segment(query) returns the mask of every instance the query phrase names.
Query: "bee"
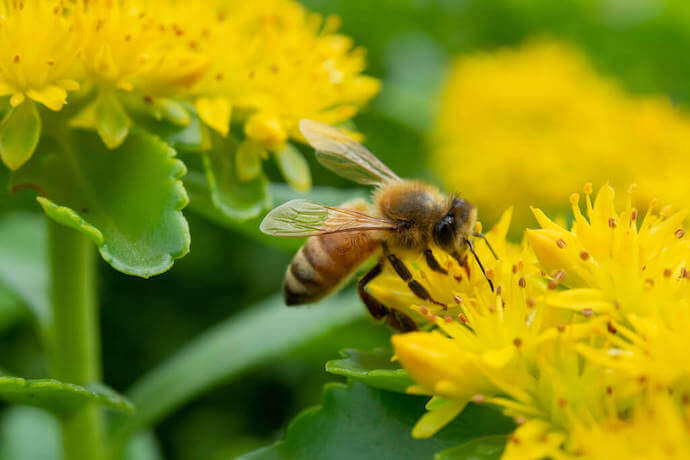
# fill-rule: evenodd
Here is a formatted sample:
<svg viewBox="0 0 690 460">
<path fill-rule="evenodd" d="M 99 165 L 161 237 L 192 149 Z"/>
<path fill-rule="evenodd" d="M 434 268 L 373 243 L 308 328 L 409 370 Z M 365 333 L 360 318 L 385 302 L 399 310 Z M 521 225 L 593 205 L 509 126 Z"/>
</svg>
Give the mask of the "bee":
<svg viewBox="0 0 690 460">
<path fill-rule="evenodd" d="M 273 209 L 264 219 L 259 229 L 267 234 L 283 237 L 309 237 L 294 257 L 286 272 L 283 288 L 285 302 L 289 306 L 315 302 L 338 289 L 361 265 L 375 254 L 379 254 L 379 262 L 358 281 L 358 294 L 374 319 L 384 319 L 387 324 L 400 331 L 417 330 L 417 324 L 408 315 L 384 305 L 366 290 L 366 286 L 381 273 L 387 262 L 418 298 L 442 306 L 413 275 L 396 253 L 403 250 L 421 251 L 430 270 L 448 276 L 447 270 L 436 260 L 430 246 L 434 244 L 454 258 L 469 274 L 466 253 L 471 252 L 493 291 L 493 285 L 474 249 L 472 237 L 482 238 L 489 244 L 484 235 L 473 231 L 477 220 L 477 209 L 467 201 L 455 196 L 444 195 L 436 187 L 420 181 L 401 179 L 362 145 L 336 128 L 310 120 L 301 120 L 299 127 L 307 142 L 316 149 L 316 156 L 319 163 L 343 177 L 358 183 L 377 187 L 372 196 L 373 206 L 361 200 L 336 207 L 322 205 L 302 199 L 293 200 Z"/>
</svg>

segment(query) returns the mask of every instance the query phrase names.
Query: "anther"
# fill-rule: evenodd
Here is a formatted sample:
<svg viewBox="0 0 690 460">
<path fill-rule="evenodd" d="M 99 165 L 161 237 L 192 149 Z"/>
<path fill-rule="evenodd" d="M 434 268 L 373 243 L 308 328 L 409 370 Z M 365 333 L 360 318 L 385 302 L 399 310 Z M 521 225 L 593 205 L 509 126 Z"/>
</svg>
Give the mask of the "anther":
<svg viewBox="0 0 690 460">
<path fill-rule="evenodd" d="M 536 306 L 535 305 L 535 300 L 532 298 L 527 298 L 526 301 L 527 306 L 532 307 Z"/>
<path fill-rule="evenodd" d="M 555 290 L 558 286 L 558 282 L 555 280 L 550 280 L 547 286 L 549 290 Z"/>
<path fill-rule="evenodd" d="M 559 407 L 564 408 L 567 406 L 567 402 L 564 398 L 560 398 L 559 397 L 558 402 Z"/>
<path fill-rule="evenodd" d="M 458 282 L 462 282 L 462 276 L 458 275 L 453 277 L 455 278 L 454 279 Z"/>
<path fill-rule="evenodd" d="M 608 220 L 608 224 L 611 229 L 616 228 L 616 221 L 614 217 L 610 217 Z"/>
<path fill-rule="evenodd" d="M 617 330 L 611 321 L 608 321 L 607 324 L 607 329 L 609 333 L 616 334 L 617 332 Z"/>
<path fill-rule="evenodd" d="M 583 261 L 587 261 L 588 260 L 590 256 L 588 252 L 586 251 L 581 251 L 580 253 L 580 257 Z"/>
<path fill-rule="evenodd" d="M 565 326 L 561 324 L 560 324 L 556 326 L 558 327 L 557 328 L 558 332 L 563 333 L 565 330 Z"/>
<path fill-rule="evenodd" d="M 606 386 L 606 390 L 607 394 L 611 395 L 613 392 L 613 390 L 611 386 Z"/>
<path fill-rule="evenodd" d="M 588 195 L 592 193 L 593 192 L 593 188 L 592 183 L 586 183 L 583 188 L 583 192 Z"/>
<path fill-rule="evenodd" d="M 631 220 L 635 222 L 638 216 L 638 210 L 635 208 L 633 208 L 631 212 Z"/>
<path fill-rule="evenodd" d="M 18 54 L 14 55 L 13 60 L 14 63 L 19 63 L 20 61 L 20 56 L 21 55 Z"/>
<path fill-rule="evenodd" d="M 585 308 L 581 310 L 583 311 L 582 312 L 583 316 L 587 317 L 591 317 L 593 313 L 593 310 L 590 308 Z"/>
<path fill-rule="evenodd" d="M 526 421 L 526 419 L 525 418 L 521 416 L 518 416 L 514 418 L 514 421 L 516 425 L 521 425 L 525 423 Z"/>
<path fill-rule="evenodd" d="M 453 322 L 453 318 L 449 315 L 448 315 L 444 317 L 444 320 L 448 323 L 449 323 Z"/>
<path fill-rule="evenodd" d="M 561 238 L 560 238 L 556 240 L 556 245 L 560 248 L 562 249 L 566 247 L 567 245 L 565 241 Z"/>
<path fill-rule="evenodd" d="M 572 193 L 569 198 L 569 200 L 572 205 L 576 205 L 579 201 L 579 194 L 577 193 Z"/>
<path fill-rule="evenodd" d="M 668 278 L 669 277 L 672 275 L 672 270 L 668 268 L 664 269 L 663 275 Z"/>
<path fill-rule="evenodd" d="M 454 298 L 453 298 L 456 304 L 461 304 L 463 300 L 462 299 L 460 296 L 455 295 Z"/>
<path fill-rule="evenodd" d="M 682 229 L 677 229 L 674 233 L 677 238 L 680 239 L 685 235 L 685 231 Z"/>
<path fill-rule="evenodd" d="M 513 344 L 518 348 L 522 345 L 522 340 L 520 338 L 516 338 L 513 340 Z"/>
<path fill-rule="evenodd" d="M 521 288 L 525 288 L 526 287 L 526 283 L 525 279 L 521 277 L 518 282 L 518 283 Z"/>
<path fill-rule="evenodd" d="M 426 306 L 422 306 L 420 307 L 420 311 L 423 315 L 427 315 L 429 312 L 428 308 Z"/>
<path fill-rule="evenodd" d="M 512 267 L 512 272 L 513 274 L 517 273 L 517 269 L 518 270 L 516 265 L 514 264 Z"/>
<path fill-rule="evenodd" d="M 686 268 L 684 267 L 682 267 L 680 277 L 681 279 L 688 278 L 688 272 Z"/>
<path fill-rule="evenodd" d="M 55 65 L 55 61 L 52 59 L 50 59 L 46 61 L 47 65 L 52 66 L 53 66 Z"/>
<path fill-rule="evenodd" d="M 650 278 L 646 278 L 645 281 L 646 284 L 650 287 L 654 287 L 654 280 Z"/>
<path fill-rule="evenodd" d="M 467 317 L 463 314 L 465 313 L 461 313 L 458 315 L 458 319 L 462 322 L 466 324 L 468 321 Z"/>
<path fill-rule="evenodd" d="M 564 269 L 559 269 L 554 275 L 554 279 L 558 281 L 562 281 L 565 277 L 566 274 Z"/>
<path fill-rule="evenodd" d="M 498 286 L 496 290 L 496 294 L 500 296 L 502 293 L 502 286 Z"/>
</svg>

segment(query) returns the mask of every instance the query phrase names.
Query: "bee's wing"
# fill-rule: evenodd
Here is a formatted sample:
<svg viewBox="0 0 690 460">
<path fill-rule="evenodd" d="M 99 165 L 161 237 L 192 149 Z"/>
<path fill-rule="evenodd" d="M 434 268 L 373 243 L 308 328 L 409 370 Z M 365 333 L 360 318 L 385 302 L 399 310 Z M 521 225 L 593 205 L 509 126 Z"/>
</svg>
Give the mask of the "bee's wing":
<svg viewBox="0 0 690 460">
<path fill-rule="evenodd" d="M 350 231 L 385 230 L 392 230 L 396 228 L 396 224 L 391 221 L 376 218 L 355 210 L 321 205 L 302 199 L 297 199 L 288 202 L 274 209 L 265 217 L 260 226 L 261 231 L 270 235 L 286 237 L 303 237 Z"/>
<path fill-rule="evenodd" d="M 301 120 L 299 127 L 306 140 L 316 149 L 316 158 L 322 165 L 343 177 L 358 183 L 368 185 L 377 185 L 388 182 L 402 180 L 362 145 L 351 138 L 343 132 L 335 128 L 325 124 L 309 120 Z"/>
</svg>

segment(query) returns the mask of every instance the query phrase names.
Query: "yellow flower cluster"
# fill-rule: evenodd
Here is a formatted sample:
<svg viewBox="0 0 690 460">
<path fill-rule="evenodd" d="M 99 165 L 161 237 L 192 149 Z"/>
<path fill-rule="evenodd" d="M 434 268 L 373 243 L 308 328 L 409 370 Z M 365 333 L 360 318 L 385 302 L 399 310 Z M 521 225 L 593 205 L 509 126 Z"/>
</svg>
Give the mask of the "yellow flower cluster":
<svg viewBox="0 0 690 460">
<path fill-rule="evenodd" d="M 379 81 L 361 74 L 365 65 L 363 49 L 354 48 L 351 39 L 337 33 L 337 20 L 310 13 L 293 0 L 260 0 L 251 2 L 211 0 L 192 2 L 177 0 L 7 0 L 0 3 L 0 96 L 9 96 L 10 107 L 16 108 L 28 98 L 58 112 L 67 102 L 67 91 L 82 90 L 69 100 L 77 104 L 95 92 L 98 97 L 73 120 L 72 127 L 95 127 L 111 149 L 123 141 L 129 121 L 127 110 L 142 109 L 181 125 L 189 124 L 189 117 L 177 100 L 182 99 L 194 103 L 203 121 L 224 135 L 228 133 L 231 117 L 244 125 L 245 134 L 262 149 L 280 149 L 289 137 L 301 140 L 295 126 L 299 119 L 308 118 L 336 124 L 346 121 L 379 90 Z"/>
<path fill-rule="evenodd" d="M 609 181 L 617 188 L 636 182 L 639 186 L 636 196 L 640 203 L 646 203 L 655 196 L 667 203 L 686 206 L 685 184 L 674 171 L 689 167 L 686 152 L 690 146 L 690 118 L 663 96 L 631 96 L 609 79 L 598 75 L 581 52 L 567 45 L 549 41 L 529 42 L 521 48 L 463 57 L 454 62 L 440 97 L 440 108 L 435 127 L 432 166 L 450 190 L 456 189 L 471 197 L 485 218 L 495 219 L 501 210 L 496 208 L 496 197 L 510 190 L 510 197 L 517 210 L 526 210 L 531 203 L 539 203 L 548 210 L 556 210 L 571 191 L 588 180 L 598 183 Z M 525 212 L 515 216 L 518 222 L 525 223 L 529 215 Z"/>
<path fill-rule="evenodd" d="M 591 185 L 585 187 L 584 213 L 576 193 L 570 198 L 574 218 L 570 229 L 557 224 L 538 209 L 533 210 L 541 228 L 527 231 L 522 245 L 505 242 L 511 212 L 506 213 L 487 236 L 501 258 L 494 261 L 489 251 L 478 244 L 477 251 L 497 289 L 492 292 L 473 260 L 464 268 L 438 254 L 449 271 L 449 277 L 424 269 L 423 260 L 416 261 L 415 275 L 441 305 L 421 301 L 405 293 L 404 284 L 389 271 L 371 288 L 392 305 L 426 323 L 429 330 L 392 336 L 396 357 L 417 383 L 408 392 L 433 396 L 427 407 L 428 411 L 414 428 L 413 436 L 428 437 L 453 419 L 469 402 L 494 405 L 515 420 L 517 426 L 503 454 L 504 459 L 545 458 L 614 458 L 629 452 L 628 458 L 687 458 L 690 452 L 690 362 L 686 352 L 690 347 L 690 281 L 686 267 L 690 260 L 690 245 L 682 225 L 686 212 L 654 211 L 654 202 L 643 216 L 632 205 L 632 187 L 622 211 L 616 210 L 614 190 L 606 184 L 591 202 Z"/>
</svg>

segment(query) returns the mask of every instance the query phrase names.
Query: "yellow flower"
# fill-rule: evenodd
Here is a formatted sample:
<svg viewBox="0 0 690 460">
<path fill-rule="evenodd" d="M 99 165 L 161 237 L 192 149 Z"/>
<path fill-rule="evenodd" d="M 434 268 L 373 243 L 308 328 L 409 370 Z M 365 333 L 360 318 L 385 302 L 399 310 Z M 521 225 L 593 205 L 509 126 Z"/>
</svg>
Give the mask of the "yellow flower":
<svg viewBox="0 0 690 460">
<path fill-rule="evenodd" d="M 447 307 L 423 303 L 408 294 L 389 272 L 371 290 L 387 304 L 427 322 L 432 331 L 395 335 L 392 340 L 397 358 L 416 383 L 408 392 L 433 396 L 412 434 L 418 437 L 430 436 L 450 421 L 471 401 L 496 406 L 518 423 L 501 458 L 509 460 L 528 458 L 611 458 L 623 451 L 636 458 L 683 458 L 687 456 L 690 389 L 690 360 L 686 357 L 690 344 L 690 295 L 685 265 L 690 255 L 682 225 L 686 212 L 671 213 L 666 207 L 658 213 L 652 208 L 642 218 L 632 206 L 632 187 L 623 211 L 616 211 L 614 190 L 606 184 L 592 203 L 590 185 L 586 185 L 586 214 L 579 209 L 579 196 L 571 196 L 574 219 L 570 230 L 548 218 L 542 211 L 533 210 L 542 229 L 526 231 L 527 244 L 518 246 L 505 242 L 509 215 L 505 215 L 488 235 L 500 256 L 498 262 L 482 254 L 497 291 L 473 277 L 479 271 L 475 264 L 463 270 L 438 255 L 448 269 L 450 277 L 418 268 L 414 270 L 434 299 L 455 302 Z M 645 431 L 668 424 L 670 434 L 644 439 L 653 446 L 635 447 Z M 413 263 L 423 267 L 422 259 Z"/>
<path fill-rule="evenodd" d="M 622 212 L 616 211 L 614 189 L 607 185 L 602 187 L 593 204 L 590 199 L 591 185 L 586 185 L 586 216 L 581 213 L 577 195 L 570 196 L 574 219 L 572 230 L 568 230 L 550 220 L 542 211 L 535 209 L 534 213 L 542 229 L 526 231 L 528 238 L 541 264 L 551 273 L 562 273 L 562 283 L 571 289 L 552 293 L 547 301 L 552 305 L 586 313 L 608 313 L 620 319 L 622 314 L 647 314 L 675 299 L 687 301 L 690 287 L 687 275 L 686 263 L 690 254 L 690 243 L 685 236 L 683 221 L 688 212 L 669 213 L 667 208 L 657 215 L 652 208 L 644 215 L 638 229 L 639 212 L 632 206 L 632 187 L 628 194 L 627 205 Z"/>
<path fill-rule="evenodd" d="M 652 460 L 683 459 L 690 458 L 690 413 L 687 405 L 680 407 L 669 395 L 662 392 L 655 392 L 640 402 L 629 417 L 613 414 L 601 423 L 593 424 L 585 422 L 577 423 L 572 431 L 572 449 L 579 457 L 594 460 L 608 460 L 614 458 L 635 458 Z"/>
<path fill-rule="evenodd" d="M 559 209 L 565 196 L 587 180 L 623 187 L 631 183 L 639 183 L 638 200 L 646 205 L 655 196 L 675 205 L 687 204 L 685 180 L 676 173 L 689 165 L 686 153 L 690 144 L 690 119 L 663 96 L 634 97 L 627 94 L 612 81 L 597 74 L 582 54 L 572 47 L 554 42 L 540 41 L 530 43 L 518 49 L 468 56 L 455 61 L 440 97 L 440 109 L 436 123 L 432 166 L 448 188 L 466 191 L 485 217 L 493 218 L 501 211 L 496 205 L 505 201 L 505 192 L 510 188 L 510 199 L 518 210 L 517 222 L 527 222 L 526 206 L 537 203 L 547 210 Z M 460 167 L 449 168 L 449 163 Z"/>
<path fill-rule="evenodd" d="M 211 69 L 196 89 L 198 95 L 197 108 L 203 120 L 222 134 L 227 134 L 231 114 L 235 114 L 239 120 L 248 120 L 245 129 L 248 138 L 274 150 L 280 149 L 288 137 L 301 139 L 297 126 L 300 119 L 306 118 L 334 124 L 346 121 L 379 90 L 378 80 L 362 75 L 365 64 L 363 49 L 353 49 L 351 39 L 335 33 L 338 21 L 332 17 L 323 22 L 318 15 L 309 13 L 299 4 L 291 0 L 262 0 L 254 2 L 218 2 L 206 26 L 192 33 L 198 40 L 202 51 L 212 62 Z"/>
<path fill-rule="evenodd" d="M 19 106 L 27 97 L 55 111 L 60 110 L 66 102 L 67 91 L 79 89 L 79 85 L 75 79 L 77 74 L 76 58 L 78 51 L 78 39 L 74 33 L 65 1 L 55 0 L 35 0 L 31 1 L 7 0 L 0 3 L 0 84 L 0 96 L 10 95 L 10 103 L 13 108 Z"/>
<path fill-rule="evenodd" d="M 176 2 L 168 1 L 157 2 L 142 0 L 78 0 L 74 13 L 75 26 L 81 38 L 81 59 L 88 75 L 96 84 L 128 91 L 136 91 L 146 96 L 166 97 L 184 95 L 203 76 L 208 65 L 207 59 L 199 53 L 185 35 L 187 21 L 194 23 L 195 17 L 185 17 L 178 11 L 175 22 L 168 22 L 170 11 L 183 6 Z"/>
</svg>

